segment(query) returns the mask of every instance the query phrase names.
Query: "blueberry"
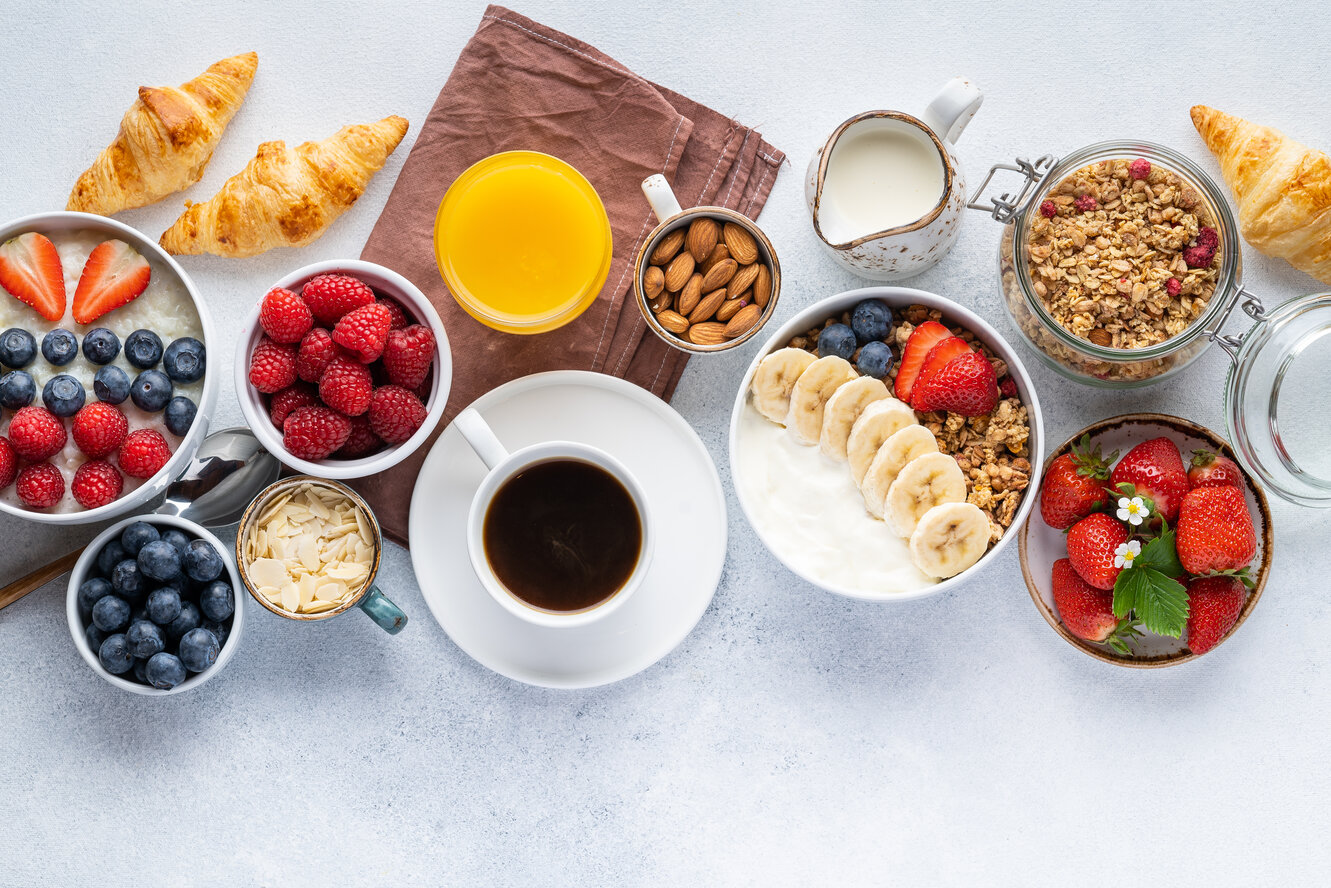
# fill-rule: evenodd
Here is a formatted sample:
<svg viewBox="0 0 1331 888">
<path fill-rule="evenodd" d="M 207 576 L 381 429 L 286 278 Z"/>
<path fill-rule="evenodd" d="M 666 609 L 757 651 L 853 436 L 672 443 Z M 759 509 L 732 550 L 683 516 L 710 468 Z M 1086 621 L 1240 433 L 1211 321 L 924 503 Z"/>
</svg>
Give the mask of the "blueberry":
<svg viewBox="0 0 1331 888">
<path fill-rule="evenodd" d="M 220 644 L 215 634 L 204 628 L 196 628 L 186 633 L 180 640 L 178 655 L 185 667 L 192 672 L 202 672 L 214 664 L 220 652 Z"/>
<path fill-rule="evenodd" d="M 104 327 L 97 327 L 85 334 L 82 346 L 84 357 L 93 364 L 102 365 L 108 364 L 116 358 L 120 352 L 121 346 L 119 339 L 113 331 Z"/>
<path fill-rule="evenodd" d="M 36 395 L 35 383 L 31 375 L 24 370 L 15 370 L 4 374 L 0 379 L 0 405 L 11 410 L 15 411 L 32 403 Z"/>
<path fill-rule="evenodd" d="M 118 563 L 113 569 L 111 576 L 111 582 L 117 594 L 126 599 L 139 599 L 143 595 L 145 583 L 136 560 L 129 558 Z"/>
<path fill-rule="evenodd" d="M 221 581 L 214 581 L 201 591 L 199 598 L 199 607 L 203 615 L 210 620 L 222 621 L 234 614 L 234 603 L 233 590 L 229 583 Z"/>
<path fill-rule="evenodd" d="M 116 564 L 128 557 L 126 552 L 119 540 L 113 540 L 105 545 L 97 557 L 97 568 L 103 576 L 109 577 Z"/>
<path fill-rule="evenodd" d="M 161 360 L 163 353 L 163 346 L 160 337 L 152 331 L 141 329 L 133 332 L 127 337 L 124 345 L 126 357 L 130 364 L 139 369 L 148 369 L 153 367 Z"/>
<path fill-rule="evenodd" d="M 191 337 L 185 337 L 173 341 L 165 350 L 163 361 L 164 368 L 172 380 L 182 383 L 193 383 L 204 376 L 206 350 L 200 341 Z"/>
<path fill-rule="evenodd" d="M 851 326 L 861 344 L 876 340 L 885 340 L 891 328 L 891 311 L 884 303 L 875 299 L 868 299 L 859 303 L 853 308 L 851 316 Z"/>
<path fill-rule="evenodd" d="M 108 580 L 100 578 L 90 578 L 81 584 L 77 593 L 77 600 L 80 607 L 86 607 L 90 609 L 104 596 L 113 594 L 114 590 Z"/>
<path fill-rule="evenodd" d="M 144 684 L 148 684 L 146 669 L 148 660 L 141 658 L 135 658 L 132 669 L 135 680 Z"/>
<path fill-rule="evenodd" d="M 96 651 L 100 650 L 101 644 L 109 636 L 93 624 L 89 623 L 85 629 L 85 639 L 91 650 Z"/>
<path fill-rule="evenodd" d="M 113 633 L 122 630 L 130 623 L 131 609 L 127 601 L 115 595 L 102 597 L 94 606 L 92 612 L 92 623 L 104 632 Z"/>
<path fill-rule="evenodd" d="M 160 581 L 170 580 L 180 575 L 181 567 L 181 555 L 177 549 L 168 542 L 159 539 L 144 544 L 137 557 L 138 565 L 141 573 L 152 579 Z"/>
<path fill-rule="evenodd" d="M 128 525 L 122 532 L 120 541 L 126 552 L 128 557 L 136 557 L 141 549 L 149 542 L 160 539 L 160 534 L 156 527 L 146 522 L 140 521 Z"/>
<path fill-rule="evenodd" d="M 112 404 L 120 404 L 128 398 L 130 389 L 130 381 L 125 371 L 117 366 L 107 366 L 98 370 L 94 378 L 93 386 L 95 395 L 99 400 Z"/>
<path fill-rule="evenodd" d="M 862 347 L 856 362 L 858 369 L 865 375 L 880 379 L 885 379 L 893 362 L 893 353 L 891 347 L 881 341 L 870 341 Z"/>
<path fill-rule="evenodd" d="M 223 621 L 203 620 L 200 625 L 204 629 L 212 633 L 217 638 L 219 645 L 225 645 L 229 632 L 229 625 Z"/>
<path fill-rule="evenodd" d="M 168 690 L 177 686 L 187 679 L 187 672 L 185 666 L 179 657 L 169 653 L 163 652 L 154 655 L 148 660 L 145 672 L 147 682 L 156 689 Z"/>
<path fill-rule="evenodd" d="M 0 363 L 11 368 L 23 368 L 32 363 L 36 355 L 36 340 L 29 331 L 19 328 L 9 328 L 0 335 Z"/>
<path fill-rule="evenodd" d="M 182 604 L 180 594 L 176 589 L 169 587 L 161 587 L 151 592 L 148 597 L 146 605 L 149 619 L 160 626 L 170 626 L 181 613 Z"/>
<path fill-rule="evenodd" d="M 168 542 L 183 556 L 184 553 L 190 542 L 190 537 L 179 530 L 172 528 L 161 532 L 161 540 Z"/>
<path fill-rule="evenodd" d="M 190 544 L 184 557 L 184 570 L 191 579 L 201 582 L 210 582 L 220 576 L 224 569 L 224 564 L 222 558 L 213 545 L 205 540 L 194 540 Z"/>
<path fill-rule="evenodd" d="M 147 658 L 166 649 L 166 639 L 161 627 L 149 620 L 140 620 L 131 623 L 126 633 L 126 639 L 131 653 L 140 658 Z"/>
<path fill-rule="evenodd" d="M 63 328 L 58 328 L 48 332 L 44 337 L 41 346 L 42 354 L 49 363 L 56 366 L 63 366 L 68 364 L 77 356 L 78 350 L 77 339 L 71 331 Z"/>
<path fill-rule="evenodd" d="M 857 341 L 854 333 L 851 328 L 843 324 L 837 323 L 829 326 L 820 332 L 817 342 L 818 356 L 823 357 L 833 355 L 849 360 L 856 349 Z"/>
<path fill-rule="evenodd" d="M 145 370 L 136 377 L 130 388 L 130 395 L 134 404 L 144 411 L 152 413 L 161 411 L 172 397 L 173 387 L 171 380 L 159 370 Z"/>
<path fill-rule="evenodd" d="M 71 417 L 83 407 L 86 400 L 86 393 L 81 382 L 70 374 L 59 374 L 49 379 L 43 389 L 42 397 L 44 406 L 52 413 L 60 417 Z"/>
<path fill-rule="evenodd" d="M 195 603 L 188 601 L 183 601 L 178 615 L 165 630 L 168 638 L 172 644 L 178 643 L 181 637 L 191 630 L 197 628 L 201 625 L 201 614 Z"/>
<path fill-rule="evenodd" d="M 99 660 L 101 664 L 108 672 L 118 675 L 130 671 L 133 665 L 133 656 L 130 651 L 124 634 L 114 634 L 107 637 L 102 643 L 99 649 Z"/>
<path fill-rule="evenodd" d="M 197 412 L 197 408 L 194 402 L 185 396 L 175 396 L 165 406 L 164 422 L 169 432 L 178 437 L 184 437 L 193 423 Z"/>
</svg>

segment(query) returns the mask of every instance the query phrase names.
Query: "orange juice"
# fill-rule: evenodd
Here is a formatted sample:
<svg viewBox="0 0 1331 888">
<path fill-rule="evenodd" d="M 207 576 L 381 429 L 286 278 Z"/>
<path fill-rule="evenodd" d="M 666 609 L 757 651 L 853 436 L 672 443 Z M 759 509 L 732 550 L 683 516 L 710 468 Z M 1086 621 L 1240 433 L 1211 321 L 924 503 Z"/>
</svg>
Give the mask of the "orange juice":
<svg viewBox="0 0 1331 888">
<path fill-rule="evenodd" d="M 593 302 L 606 279 L 611 262 L 612 246 L 608 216 L 596 191 L 578 171 L 558 158 L 532 151 L 512 151 L 490 156 L 467 169 L 450 187 L 439 209 L 433 234 L 439 268 L 455 299 L 474 318 L 495 329 L 516 333 L 536 333 L 554 329 L 575 318 Z"/>
</svg>

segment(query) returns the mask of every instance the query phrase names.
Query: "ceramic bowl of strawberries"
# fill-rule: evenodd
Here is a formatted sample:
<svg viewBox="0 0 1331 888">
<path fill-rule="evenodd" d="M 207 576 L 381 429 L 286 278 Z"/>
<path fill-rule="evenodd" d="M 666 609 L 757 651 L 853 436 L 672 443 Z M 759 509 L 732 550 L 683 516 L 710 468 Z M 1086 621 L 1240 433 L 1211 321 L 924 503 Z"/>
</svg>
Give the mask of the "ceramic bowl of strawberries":
<svg viewBox="0 0 1331 888">
<path fill-rule="evenodd" d="M 244 416 L 262 444 L 287 465 L 300 472 L 326 478 L 347 479 L 368 476 L 395 466 L 424 443 L 441 418 L 451 385 L 451 353 L 439 314 L 417 287 L 400 274 L 382 266 L 358 260 L 339 260 L 312 264 L 288 274 L 263 293 L 248 317 L 236 356 L 236 387 Z"/>
<path fill-rule="evenodd" d="M 1058 634 L 1088 655 L 1115 665 L 1142 668 L 1170 666 L 1204 656 L 1234 634 L 1259 602 L 1274 556 L 1272 521 L 1265 494 L 1237 463 L 1228 444 L 1211 430 L 1183 419 L 1157 414 L 1133 414 L 1102 420 L 1078 432 L 1053 451 L 1043 470 L 1038 515 L 1030 520 L 1020 536 L 1020 558 L 1028 591 L 1043 617 Z"/>
</svg>

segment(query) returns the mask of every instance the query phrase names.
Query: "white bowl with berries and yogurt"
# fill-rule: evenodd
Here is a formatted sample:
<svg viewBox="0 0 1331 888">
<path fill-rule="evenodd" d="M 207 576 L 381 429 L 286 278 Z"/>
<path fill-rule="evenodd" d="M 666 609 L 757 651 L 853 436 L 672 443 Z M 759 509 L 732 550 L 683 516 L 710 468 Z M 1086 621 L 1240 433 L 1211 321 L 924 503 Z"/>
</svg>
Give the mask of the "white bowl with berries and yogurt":
<svg viewBox="0 0 1331 888">
<path fill-rule="evenodd" d="M 199 357 L 204 372 L 188 381 L 171 380 L 170 397 L 186 397 L 197 411 L 187 429 L 174 423 L 183 434 L 175 434 L 168 428 L 164 409 L 142 409 L 129 395 L 114 405 L 127 422 L 128 433 L 154 431 L 166 445 L 163 451 L 150 436 L 155 452 L 148 465 L 165 461 L 149 478 L 135 477 L 121 469 L 119 447 L 103 457 L 121 477 L 122 491 L 113 500 L 89 509 L 79 504 L 72 489 L 77 471 L 89 458 L 75 441 L 73 416 L 57 417 L 65 432 L 65 445 L 45 460 L 18 459 L 19 470 L 46 461 L 58 471 L 64 489 L 57 502 L 46 508 L 32 508 L 21 499 L 17 481 L 0 487 L 0 511 L 48 524 L 76 524 L 100 521 L 137 510 L 162 493 L 195 452 L 207 430 L 207 418 L 215 407 L 217 382 L 207 365 L 206 344 L 214 338 L 211 318 L 188 274 L 152 240 L 117 220 L 85 213 L 53 212 L 24 217 L 0 226 L 0 263 L 8 263 L 8 280 L 33 276 L 25 264 L 38 261 L 32 247 L 48 240 L 56 248 L 65 292 L 63 305 L 53 300 L 40 310 L 0 287 L 0 338 L 13 329 L 28 331 L 37 349 L 26 365 L 0 367 L 0 379 L 18 369 L 32 378 L 34 394 L 29 407 L 47 409 L 43 390 L 54 377 L 66 375 L 76 380 L 83 393 L 84 407 L 99 402 L 95 384 L 97 372 L 109 367 L 120 368 L 132 387 L 141 374 L 150 369 L 165 376 L 164 352 L 176 340 L 193 340 L 202 346 Z M 142 268 L 145 259 L 149 272 L 146 286 L 126 303 L 108 309 L 96 300 L 115 290 L 116 280 Z M 160 341 L 163 354 L 148 368 L 130 363 L 125 343 L 139 330 L 151 331 Z M 83 348 L 88 333 L 99 328 L 110 330 L 119 349 L 107 363 L 93 363 Z M 78 347 L 69 361 L 53 349 L 60 363 L 49 361 L 41 346 L 48 335 L 61 328 L 71 333 Z M 98 255 L 109 260 L 98 265 L 97 287 L 76 307 L 80 281 L 95 250 L 108 241 L 114 244 Z M 12 438 L 15 409 L 0 406 L 0 436 Z M 142 402 L 153 408 L 159 395 L 145 396 Z M 90 312 L 97 314 L 87 323 L 78 323 L 74 316 L 87 317 Z M 0 364 L 12 353 L 0 347 Z"/>
</svg>

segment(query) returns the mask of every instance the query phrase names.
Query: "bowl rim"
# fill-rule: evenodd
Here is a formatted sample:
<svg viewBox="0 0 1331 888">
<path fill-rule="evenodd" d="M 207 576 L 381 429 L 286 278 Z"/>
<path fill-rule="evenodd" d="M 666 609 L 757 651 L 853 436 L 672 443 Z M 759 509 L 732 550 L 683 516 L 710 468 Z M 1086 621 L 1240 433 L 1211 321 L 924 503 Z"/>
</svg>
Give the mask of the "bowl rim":
<svg viewBox="0 0 1331 888">
<path fill-rule="evenodd" d="M 244 628 L 243 586 L 234 561 L 229 555 L 228 549 L 216 535 L 198 523 L 177 516 L 154 513 L 128 516 L 106 528 L 86 545 L 70 574 L 66 596 L 67 623 L 76 648 L 86 663 L 103 679 L 122 690 L 148 696 L 167 696 L 194 689 L 210 679 L 228 664 L 234 655 Z M 103 667 L 87 642 L 83 623 L 78 611 L 77 593 L 102 547 L 129 525 L 138 521 L 179 528 L 209 542 L 218 550 L 232 583 L 235 608 L 231 629 L 215 663 L 204 672 L 191 674 L 184 682 L 171 689 L 159 689 L 137 683 L 110 673 Z"/>
<path fill-rule="evenodd" d="M 972 310 L 938 294 L 913 288 L 882 284 L 840 292 L 814 302 L 786 321 L 763 343 L 744 373 L 733 404 L 727 442 L 731 479 L 741 510 L 752 529 L 771 554 L 796 576 L 830 593 L 863 601 L 894 604 L 939 595 L 972 579 L 1007 546 L 1023 527 L 1038 495 L 1038 481 L 1033 478 L 1006 533 L 972 566 L 959 574 L 920 589 L 899 593 L 871 593 L 832 585 L 803 573 L 788 563 L 754 522 L 742 488 L 735 476 L 739 429 L 748 398 L 749 385 L 760 361 L 795 334 L 808 330 L 814 316 L 826 317 L 832 304 L 842 305 L 841 311 L 864 299 L 880 299 L 894 308 L 912 304 L 922 304 L 942 311 L 946 319 L 972 332 L 1003 358 L 1018 386 L 1018 392 L 1027 409 L 1030 428 L 1029 459 L 1033 466 L 1040 460 L 1044 441 L 1042 413 L 1032 379 L 1013 346 L 990 324 Z"/>
<path fill-rule="evenodd" d="M 378 288 L 401 302 L 417 321 L 428 325 L 436 337 L 434 381 L 426 403 L 427 415 L 420 428 L 404 442 L 374 455 L 353 459 L 327 459 L 315 462 L 298 458 L 287 452 L 260 399 L 261 395 L 249 382 L 247 368 L 250 354 L 263 333 L 258 321 L 261 300 L 257 300 L 241 322 L 242 333 L 237 340 L 234 376 L 236 395 L 246 421 L 264 447 L 286 465 L 300 473 L 335 480 L 357 479 L 382 472 L 400 463 L 426 442 L 440 423 L 451 390 L 452 372 L 451 349 L 443 323 L 437 311 L 420 289 L 403 275 L 382 265 L 358 259 L 334 259 L 308 264 L 288 273 L 269 286 L 291 289 L 320 274 L 336 272 L 371 275 L 387 282 L 391 286 Z"/>
<path fill-rule="evenodd" d="M 214 413 L 219 395 L 219 375 L 222 371 L 211 345 L 219 341 L 210 311 L 192 279 L 176 260 L 145 234 L 119 220 L 94 214 L 70 211 L 49 211 L 28 215 L 0 224 L 0 242 L 21 230 L 61 230 L 98 229 L 127 238 L 133 246 L 148 254 L 151 260 L 167 267 L 182 285 L 190 298 L 204 338 L 205 354 L 205 373 L 195 421 L 162 469 L 134 490 L 112 502 L 94 509 L 59 513 L 31 510 L 0 501 L 0 512 L 38 523 L 59 526 L 79 525 L 113 519 L 140 508 L 160 494 L 184 470 L 208 432 L 209 420 Z M 66 227 L 70 221 L 77 224 Z"/>
<path fill-rule="evenodd" d="M 1240 470 L 1258 505 L 1261 523 L 1262 559 L 1254 587 L 1249 593 L 1234 625 L 1211 651 L 1231 638 L 1249 617 L 1263 594 L 1274 558 L 1274 521 L 1265 492 L 1235 455 L 1233 448 L 1221 436 L 1201 424 L 1172 415 L 1146 412 L 1117 415 L 1096 421 L 1079 430 L 1048 454 L 1040 469 L 1041 480 L 1054 459 L 1066 452 L 1084 435 L 1092 436 L 1131 424 L 1165 426 L 1192 437 L 1201 438 L 1212 444 L 1218 453 L 1232 459 Z M 1021 569 L 1028 593 L 1037 610 L 1054 631 L 1071 645 L 1097 660 L 1120 667 L 1140 669 L 1159 669 L 1198 659 L 1205 655 L 1193 653 L 1186 648 L 1171 654 L 1132 659 L 1113 656 L 1100 646 L 1076 637 L 1069 632 L 1050 606 L 1045 603 L 1030 569 L 1027 540 L 1030 522 L 1020 529 L 1018 548 Z"/>
</svg>

